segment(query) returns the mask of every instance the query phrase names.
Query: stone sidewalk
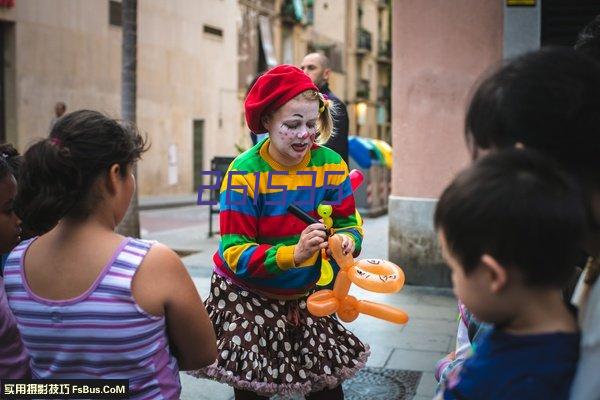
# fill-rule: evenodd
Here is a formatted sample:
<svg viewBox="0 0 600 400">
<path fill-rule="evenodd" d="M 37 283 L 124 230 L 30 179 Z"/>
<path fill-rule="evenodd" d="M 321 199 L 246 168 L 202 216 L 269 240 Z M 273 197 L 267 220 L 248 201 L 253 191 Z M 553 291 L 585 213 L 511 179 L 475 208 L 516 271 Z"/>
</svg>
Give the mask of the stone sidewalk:
<svg viewBox="0 0 600 400">
<path fill-rule="evenodd" d="M 400 307 L 409 314 L 410 319 L 405 327 L 362 315 L 355 321 L 345 325 L 371 347 L 372 354 L 366 366 L 390 369 L 419 371 L 423 372 L 414 400 L 432 399 L 436 384 L 432 373 L 437 360 L 453 350 L 456 330 L 456 302 L 450 290 L 424 287 L 406 286 L 397 294 L 375 294 L 353 286 L 350 293 L 361 299 L 366 299 Z M 183 207 L 163 210 L 151 210 L 142 212 L 142 226 L 153 226 L 153 230 L 146 230 L 145 238 L 158 240 L 184 254 L 195 253 L 182 258 L 197 286 L 203 299 L 208 295 L 212 265 L 212 254 L 218 246 L 218 236 L 207 239 L 207 225 L 206 210 L 199 207 Z M 387 258 L 388 248 L 388 216 L 364 220 L 365 236 L 362 253 L 359 258 Z M 212 381 L 193 378 L 181 373 L 183 387 L 182 400 L 233 400 L 233 392 L 230 387 Z"/>
</svg>

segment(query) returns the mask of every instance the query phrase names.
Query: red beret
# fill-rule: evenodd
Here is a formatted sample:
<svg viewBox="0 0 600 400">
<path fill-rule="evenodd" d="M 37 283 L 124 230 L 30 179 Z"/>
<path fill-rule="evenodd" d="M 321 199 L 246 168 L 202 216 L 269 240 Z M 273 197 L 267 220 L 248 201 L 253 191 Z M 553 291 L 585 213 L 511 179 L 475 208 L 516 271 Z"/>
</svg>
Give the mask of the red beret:
<svg viewBox="0 0 600 400">
<path fill-rule="evenodd" d="M 297 95 L 307 90 L 313 90 L 318 91 L 318 89 L 307 75 L 301 70 L 295 66 L 283 64 L 273 68 L 258 78 L 248 94 L 244 104 L 246 121 L 250 130 L 255 133 L 262 133 L 268 131 L 263 125 L 261 119 L 262 116 L 275 111 Z"/>
</svg>

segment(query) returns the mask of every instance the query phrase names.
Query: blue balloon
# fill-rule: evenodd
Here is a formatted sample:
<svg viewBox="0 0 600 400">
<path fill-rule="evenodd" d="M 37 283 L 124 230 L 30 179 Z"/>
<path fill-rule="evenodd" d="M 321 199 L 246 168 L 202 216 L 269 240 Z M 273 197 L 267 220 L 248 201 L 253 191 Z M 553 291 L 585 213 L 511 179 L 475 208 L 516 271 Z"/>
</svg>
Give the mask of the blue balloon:
<svg viewBox="0 0 600 400">
<path fill-rule="evenodd" d="M 354 136 L 349 136 L 349 154 L 361 168 L 367 169 L 371 167 L 372 163 L 371 150 L 372 144 L 361 138 Z"/>
</svg>

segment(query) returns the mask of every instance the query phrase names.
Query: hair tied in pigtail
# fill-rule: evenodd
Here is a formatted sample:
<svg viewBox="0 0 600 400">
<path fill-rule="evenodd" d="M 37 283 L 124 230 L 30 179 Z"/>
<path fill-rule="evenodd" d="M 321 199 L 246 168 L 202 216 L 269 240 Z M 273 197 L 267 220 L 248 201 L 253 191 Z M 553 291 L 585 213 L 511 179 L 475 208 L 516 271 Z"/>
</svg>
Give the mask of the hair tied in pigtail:
<svg viewBox="0 0 600 400">
<path fill-rule="evenodd" d="M 60 139 L 58 138 L 51 138 L 50 141 L 52 144 L 60 148 L 61 146 L 62 148 L 62 143 Z"/>
<path fill-rule="evenodd" d="M 328 110 L 330 108 L 332 103 L 329 99 L 327 95 L 321 93 L 321 96 L 319 96 L 319 113 L 323 113 L 327 107 Z M 322 96 L 322 100 L 321 98 Z"/>
</svg>

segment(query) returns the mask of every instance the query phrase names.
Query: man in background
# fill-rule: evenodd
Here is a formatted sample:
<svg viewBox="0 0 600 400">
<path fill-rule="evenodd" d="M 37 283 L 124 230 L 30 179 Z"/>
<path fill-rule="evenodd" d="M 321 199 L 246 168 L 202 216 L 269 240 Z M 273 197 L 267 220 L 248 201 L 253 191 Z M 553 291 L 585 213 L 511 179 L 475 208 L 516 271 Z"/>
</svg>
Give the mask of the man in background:
<svg viewBox="0 0 600 400">
<path fill-rule="evenodd" d="M 304 57 L 300 67 L 311 79 L 318 88 L 320 92 L 328 97 L 333 103 L 332 111 L 334 134 L 325 145 L 338 153 L 348 165 L 348 133 L 349 121 L 346 106 L 341 100 L 332 93 L 328 85 L 328 81 L 331 71 L 329 64 L 329 59 L 324 55 L 320 53 L 310 53 Z"/>
<path fill-rule="evenodd" d="M 55 117 L 53 117 L 50 126 L 50 131 L 54 125 L 66 112 L 67 107 L 65 103 L 63 102 L 57 102 L 55 105 L 54 109 L 55 113 Z"/>
</svg>

